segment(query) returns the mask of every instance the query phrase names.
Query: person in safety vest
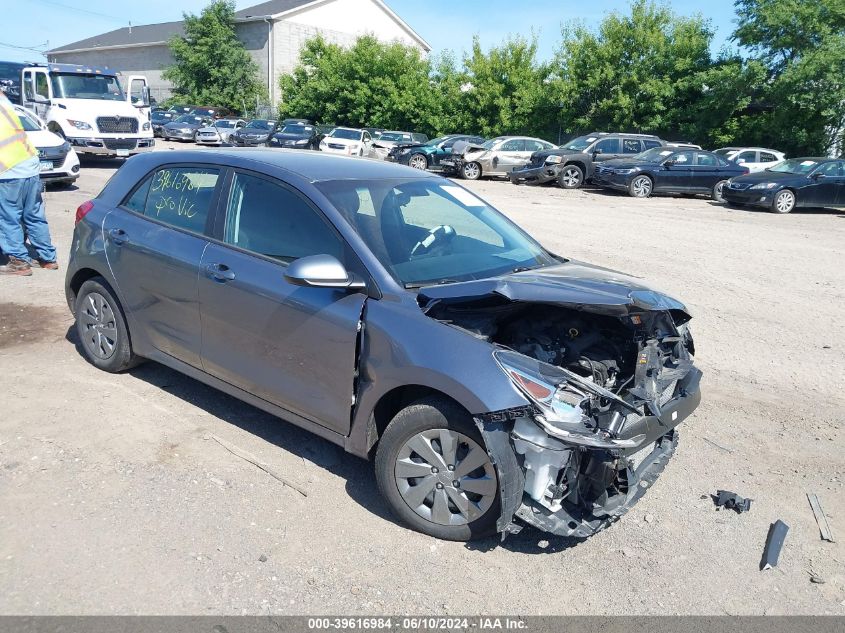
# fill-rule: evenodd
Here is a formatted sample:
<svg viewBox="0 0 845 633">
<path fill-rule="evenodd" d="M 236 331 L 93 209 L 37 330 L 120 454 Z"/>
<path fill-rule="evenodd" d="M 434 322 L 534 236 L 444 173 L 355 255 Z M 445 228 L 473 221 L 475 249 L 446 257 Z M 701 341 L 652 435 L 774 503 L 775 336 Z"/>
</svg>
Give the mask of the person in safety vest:
<svg viewBox="0 0 845 633">
<path fill-rule="evenodd" d="M 40 163 L 37 150 L 29 143 L 22 124 L 4 90 L 6 86 L 0 85 L 0 251 L 8 258 L 8 262 L 0 267 L 0 275 L 31 275 L 33 262 L 25 245 L 24 229 L 37 256 L 36 261 L 43 269 L 58 270 L 55 248 L 52 244 L 46 216 L 40 177 Z"/>
</svg>

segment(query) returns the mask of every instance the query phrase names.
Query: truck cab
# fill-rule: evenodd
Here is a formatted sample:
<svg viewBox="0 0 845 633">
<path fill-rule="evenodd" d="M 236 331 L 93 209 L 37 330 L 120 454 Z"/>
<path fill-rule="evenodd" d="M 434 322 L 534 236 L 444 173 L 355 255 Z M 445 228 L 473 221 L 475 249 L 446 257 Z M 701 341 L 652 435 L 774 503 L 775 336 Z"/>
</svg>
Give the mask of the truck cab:
<svg viewBox="0 0 845 633">
<path fill-rule="evenodd" d="M 79 154 L 125 157 L 153 149 L 154 141 L 150 118 L 150 99 L 146 78 L 142 76 L 127 76 L 124 88 L 120 83 L 120 74 L 105 67 L 53 63 L 29 65 L 21 70 L 21 101 L 23 106 L 32 110 L 45 121 L 49 130 L 65 138 Z"/>
</svg>

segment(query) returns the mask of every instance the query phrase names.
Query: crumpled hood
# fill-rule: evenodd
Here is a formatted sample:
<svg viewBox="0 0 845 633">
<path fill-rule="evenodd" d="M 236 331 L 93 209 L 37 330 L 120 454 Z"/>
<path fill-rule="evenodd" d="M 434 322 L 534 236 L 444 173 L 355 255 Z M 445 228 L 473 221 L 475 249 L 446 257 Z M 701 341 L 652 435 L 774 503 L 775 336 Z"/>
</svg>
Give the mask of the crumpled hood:
<svg viewBox="0 0 845 633">
<path fill-rule="evenodd" d="M 679 311 L 689 316 L 686 306 L 670 296 L 644 285 L 634 278 L 615 271 L 590 265 L 582 262 L 571 261 L 559 265 L 518 273 L 511 273 L 479 280 L 425 287 L 419 290 L 419 297 L 423 305 L 432 302 L 458 302 L 469 301 L 497 295 L 516 302 L 530 302 L 564 306 L 589 312 L 617 316 L 646 311 L 663 310 Z"/>
</svg>

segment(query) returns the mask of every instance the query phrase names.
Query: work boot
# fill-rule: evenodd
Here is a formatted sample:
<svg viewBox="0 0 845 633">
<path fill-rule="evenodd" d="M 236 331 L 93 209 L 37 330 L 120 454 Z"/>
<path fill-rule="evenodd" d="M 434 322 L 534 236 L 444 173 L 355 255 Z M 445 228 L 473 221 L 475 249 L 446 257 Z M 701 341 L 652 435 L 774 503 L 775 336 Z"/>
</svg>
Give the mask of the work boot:
<svg viewBox="0 0 845 633">
<path fill-rule="evenodd" d="M 9 261 L 6 265 L 0 266 L 0 274 L 5 275 L 12 275 L 27 276 L 32 275 L 31 265 L 27 261 L 14 257 L 9 257 Z"/>
<path fill-rule="evenodd" d="M 48 261 L 40 259 L 35 260 L 40 268 L 50 270 L 58 270 L 59 267 L 56 261 Z"/>
</svg>

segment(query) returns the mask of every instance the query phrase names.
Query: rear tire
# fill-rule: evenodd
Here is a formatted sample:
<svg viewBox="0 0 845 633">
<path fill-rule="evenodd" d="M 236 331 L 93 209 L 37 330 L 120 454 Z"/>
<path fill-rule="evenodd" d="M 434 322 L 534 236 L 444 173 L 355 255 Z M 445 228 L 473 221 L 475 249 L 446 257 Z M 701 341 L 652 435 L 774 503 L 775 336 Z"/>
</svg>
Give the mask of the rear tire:
<svg viewBox="0 0 845 633">
<path fill-rule="evenodd" d="M 75 306 L 76 327 L 85 358 L 96 367 L 110 373 L 119 373 L 137 365 L 142 359 L 133 353 L 128 330 L 121 306 L 107 282 L 101 277 L 95 277 L 83 283 L 77 295 Z"/>
<path fill-rule="evenodd" d="M 496 533 L 496 522 L 500 512 L 499 488 L 496 470 L 487 453 L 480 433 L 469 414 L 454 402 L 441 397 L 429 397 L 413 403 L 397 413 L 380 438 L 375 460 L 375 474 L 380 491 L 397 517 L 412 529 L 444 540 L 465 541 Z"/>
<path fill-rule="evenodd" d="M 563 167 L 558 176 L 558 182 L 559 186 L 565 189 L 578 189 L 583 185 L 584 179 L 583 171 L 578 165 L 570 164 Z"/>
<path fill-rule="evenodd" d="M 727 182 L 726 179 L 718 182 L 715 184 L 711 193 L 712 200 L 719 202 L 725 202 L 722 193 L 723 189 Z"/>
</svg>

